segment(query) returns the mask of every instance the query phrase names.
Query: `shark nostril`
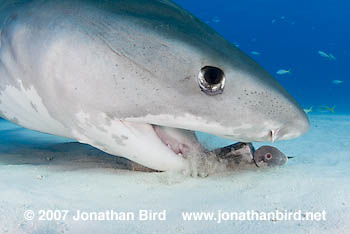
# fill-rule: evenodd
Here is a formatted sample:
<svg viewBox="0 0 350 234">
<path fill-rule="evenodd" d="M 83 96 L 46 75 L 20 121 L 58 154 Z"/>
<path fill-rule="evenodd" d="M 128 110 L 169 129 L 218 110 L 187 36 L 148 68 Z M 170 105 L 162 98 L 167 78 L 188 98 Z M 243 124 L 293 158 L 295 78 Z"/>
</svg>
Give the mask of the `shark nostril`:
<svg viewBox="0 0 350 234">
<path fill-rule="evenodd" d="M 269 134 L 270 141 L 272 141 L 273 137 L 273 131 L 271 130 L 270 129 Z"/>
<path fill-rule="evenodd" d="M 269 133 L 270 140 L 272 143 L 275 142 L 276 138 L 277 140 L 277 134 L 278 136 L 279 129 L 274 129 L 276 130 L 270 130 Z"/>
</svg>

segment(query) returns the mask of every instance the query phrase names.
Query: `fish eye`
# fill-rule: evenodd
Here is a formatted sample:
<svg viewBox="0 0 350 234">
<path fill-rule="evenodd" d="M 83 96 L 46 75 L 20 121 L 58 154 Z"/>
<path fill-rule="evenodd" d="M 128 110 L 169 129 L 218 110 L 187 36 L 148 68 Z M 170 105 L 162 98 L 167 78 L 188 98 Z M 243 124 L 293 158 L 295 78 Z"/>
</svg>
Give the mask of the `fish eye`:
<svg viewBox="0 0 350 234">
<path fill-rule="evenodd" d="M 265 155 L 265 159 L 268 160 L 270 160 L 272 158 L 272 154 L 270 153 L 266 153 Z"/>
<path fill-rule="evenodd" d="M 223 71 L 219 68 L 211 66 L 206 66 L 201 69 L 201 70 L 198 77 L 199 86 L 203 92 L 209 95 L 215 95 L 220 94 L 223 92 L 225 84 L 225 76 Z"/>
</svg>

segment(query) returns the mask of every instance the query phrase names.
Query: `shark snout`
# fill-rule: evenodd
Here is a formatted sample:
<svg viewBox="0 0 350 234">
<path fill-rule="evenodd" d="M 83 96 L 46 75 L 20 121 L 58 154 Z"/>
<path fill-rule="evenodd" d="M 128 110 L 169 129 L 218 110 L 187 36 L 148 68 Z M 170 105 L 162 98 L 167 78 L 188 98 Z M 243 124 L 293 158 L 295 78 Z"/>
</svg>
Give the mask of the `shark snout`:
<svg viewBox="0 0 350 234">
<path fill-rule="evenodd" d="M 301 113 L 297 116 L 293 116 L 295 117 L 283 123 L 280 127 L 276 128 L 272 128 L 269 132 L 269 137 L 271 142 L 273 142 L 279 140 L 286 140 L 299 137 L 299 136 L 303 135 L 309 130 L 310 126 L 309 121 L 305 113 Z"/>
</svg>

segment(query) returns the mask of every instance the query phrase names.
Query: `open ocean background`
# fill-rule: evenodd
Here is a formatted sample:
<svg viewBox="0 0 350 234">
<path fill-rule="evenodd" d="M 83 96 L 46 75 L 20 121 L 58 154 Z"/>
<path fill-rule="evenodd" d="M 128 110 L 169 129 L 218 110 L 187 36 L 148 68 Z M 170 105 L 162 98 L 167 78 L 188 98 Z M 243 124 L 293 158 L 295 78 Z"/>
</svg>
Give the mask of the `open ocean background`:
<svg viewBox="0 0 350 234">
<path fill-rule="evenodd" d="M 350 113 L 350 77 L 349 73 L 350 63 L 350 0 L 242 0 L 236 0 L 232 1 L 224 0 L 209 1 L 187 0 L 174 0 L 180 5 L 211 26 L 222 35 L 252 57 L 273 75 L 304 108 L 314 107 L 312 113 L 323 112 L 320 106 L 336 106 L 335 113 Z M 318 50 L 336 56 L 335 60 L 320 56 Z M 281 69 L 291 69 L 291 74 L 279 75 L 275 73 Z M 333 80 L 344 81 L 340 84 L 333 84 Z M 260 55 L 253 55 L 251 51 L 257 51 Z"/>
</svg>

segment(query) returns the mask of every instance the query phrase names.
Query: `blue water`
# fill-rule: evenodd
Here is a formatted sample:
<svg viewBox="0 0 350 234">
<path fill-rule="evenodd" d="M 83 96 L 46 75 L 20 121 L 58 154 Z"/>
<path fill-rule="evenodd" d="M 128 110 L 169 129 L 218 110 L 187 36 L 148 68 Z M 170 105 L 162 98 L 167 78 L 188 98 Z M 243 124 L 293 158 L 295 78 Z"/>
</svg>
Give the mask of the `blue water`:
<svg viewBox="0 0 350 234">
<path fill-rule="evenodd" d="M 335 113 L 350 113 L 350 77 L 349 73 L 350 57 L 350 14 L 350 0 L 236 0 L 232 1 L 224 0 L 207 1 L 185 0 L 174 0 L 180 5 L 191 12 L 211 26 L 228 40 L 239 45 L 239 48 L 248 54 L 267 69 L 297 100 L 305 109 L 314 106 L 315 113 L 320 105 L 336 106 Z M 332 60 L 322 57 L 318 54 L 319 50 L 335 56 L 337 60 Z M 280 69 L 291 69 L 292 74 L 280 76 L 275 73 Z M 337 85 L 331 82 L 335 80 L 340 80 L 345 82 Z M 257 51 L 261 55 L 253 55 L 250 51 Z"/>
</svg>

